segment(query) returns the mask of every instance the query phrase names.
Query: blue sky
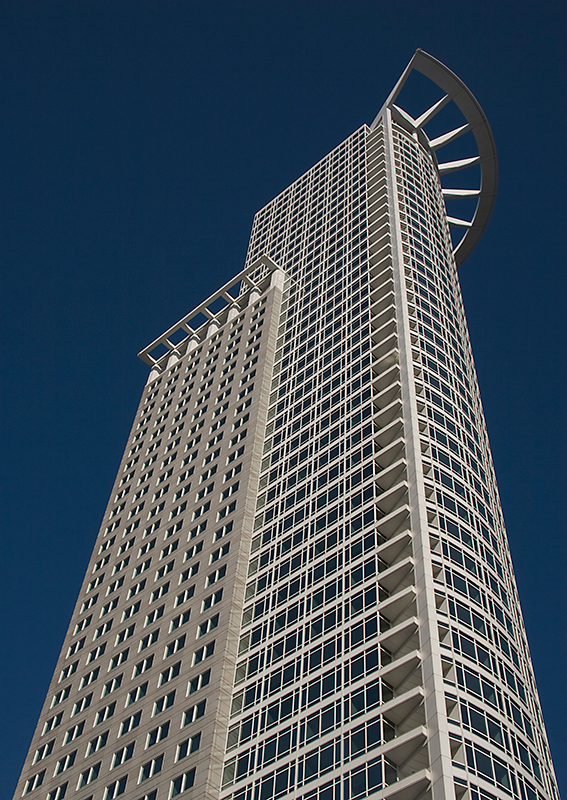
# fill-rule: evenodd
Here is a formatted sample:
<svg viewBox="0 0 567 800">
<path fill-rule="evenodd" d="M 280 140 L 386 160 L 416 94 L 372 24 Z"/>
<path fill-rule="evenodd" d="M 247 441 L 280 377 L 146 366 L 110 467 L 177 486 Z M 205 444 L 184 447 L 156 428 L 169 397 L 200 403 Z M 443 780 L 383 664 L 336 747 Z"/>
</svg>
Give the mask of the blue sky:
<svg viewBox="0 0 567 800">
<path fill-rule="evenodd" d="M 564 513 L 559 501 L 565 473 L 564 247 L 561 238 L 564 227 L 564 47 L 565 13 L 560 2 L 388 3 L 366 0 L 238 0 L 1 1 L 0 6 L 0 149 L 1 257 L 4 268 L 2 485 L 3 489 L 3 719 L 8 720 L 0 753 L 5 797 L 10 797 L 25 757 L 147 373 L 135 353 L 242 268 L 253 213 L 364 122 L 371 122 L 417 46 L 427 50 L 454 70 L 479 98 L 493 129 L 500 160 L 500 188 L 494 215 L 480 244 L 461 270 L 463 291 L 486 416 L 531 648 L 557 771 L 565 779 L 565 713 L 557 694 L 564 671 Z"/>
</svg>

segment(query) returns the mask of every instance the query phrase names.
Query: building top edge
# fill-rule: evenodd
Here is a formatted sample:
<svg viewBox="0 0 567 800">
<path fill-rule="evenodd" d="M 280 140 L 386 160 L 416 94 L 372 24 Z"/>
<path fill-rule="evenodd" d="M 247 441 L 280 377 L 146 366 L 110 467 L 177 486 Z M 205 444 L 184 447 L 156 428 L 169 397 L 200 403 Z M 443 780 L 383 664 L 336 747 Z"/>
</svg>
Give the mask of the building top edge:
<svg viewBox="0 0 567 800">
<path fill-rule="evenodd" d="M 177 352 L 178 347 L 186 348 L 191 339 L 198 343 L 205 337 L 211 325 L 219 327 L 229 319 L 232 311 L 236 316 L 245 308 L 254 292 L 258 297 L 265 292 L 271 284 L 272 274 L 277 271 L 284 272 L 268 255 L 262 255 L 206 299 L 138 353 L 138 357 L 150 367 L 159 369 L 165 366 L 170 355 Z M 162 351 L 157 355 L 156 350 Z"/>
<path fill-rule="evenodd" d="M 462 220 L 447 216 L 449 224 L 465 228 L 466 232 L 454 249 L 454 255 L 457 266 L 461 265 L 477 244 L 485 229 L 492 212 L 496 195 L 498 179 L 498 168 L 495 142 L 488 120 L 480 104 L 470 90 L 460 78 L 440 61 L 418 48 L 371 126 L 372 131 L 387 114 L 392 113 L 424 142 L 434 156 L 440 176 L 478 165 L 480 169 L 480 187 L 474 192 L 463 190 L 446 190 L 446 195 L 454 198 L 477 195 L 477 203 L 471 220 Z M 413 70 L 419 72 L 439 87 L 444 93 L 443 97 L 415 119 L 396 103 L 398 98 Z M 444 106 L 451 102 L 455 104 L 466 121 L 464 125 L 430 141 L 423 129 Z M 441 149 L 469 131 L 473 134 L 477 151 L 475 157 L 441 164 L 437 154 Z"/>
</svg>

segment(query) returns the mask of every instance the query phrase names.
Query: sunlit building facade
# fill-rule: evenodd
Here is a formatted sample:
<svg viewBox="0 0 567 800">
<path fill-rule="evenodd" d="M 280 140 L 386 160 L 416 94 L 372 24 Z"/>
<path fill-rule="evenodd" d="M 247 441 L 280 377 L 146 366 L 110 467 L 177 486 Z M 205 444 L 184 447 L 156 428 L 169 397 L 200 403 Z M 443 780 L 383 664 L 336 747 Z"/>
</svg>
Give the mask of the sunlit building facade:
<svg viewBox="0 0 567 800">
<path fill-rule="evenodd" d="M 361 798 L 503 800 L 550 800 L 558 797 L 507 544 L 456 270 L 471 251 L 489 218 L 496 187 L 496 159 L 490 128 L 477 102 L 455 74 L 419 50 L 371 126 L 364 125 L 255 215 L 245 269 L 139 354 L 151 370 L 15 797 L 90 800 L 191 800 L 357 800 Z M 437 98 L 412 115 L 401 102 L 416 72 L 436 86 Z M 446 133 L 430 132 L 451 106 L 463 119 Z M 473 149 L 462 157 L 442 157 L 460 143 Z M 452 207 L 459 200 L 470 215 L 455 216 Z"/>
</svg>

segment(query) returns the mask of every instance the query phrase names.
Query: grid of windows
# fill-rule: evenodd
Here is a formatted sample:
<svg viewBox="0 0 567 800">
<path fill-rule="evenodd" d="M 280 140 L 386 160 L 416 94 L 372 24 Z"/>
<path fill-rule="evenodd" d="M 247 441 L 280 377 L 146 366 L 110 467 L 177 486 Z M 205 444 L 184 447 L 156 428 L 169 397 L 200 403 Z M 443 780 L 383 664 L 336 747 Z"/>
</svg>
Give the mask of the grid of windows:
<svg viewBox="0 0 567 800">
<path fill-rule="evenodd" d="M 475 773 L 516 796 L 528 777 L 544 788 L 541 764 L 547 760 L 546 746 L 529 721 L 540 718 L 524 631 L 515 608 L 515 588 L 471 353 L 458 280 L 450 254 L 451 244 L 444 221 L 444 210 L 439 191 L 439 181 L 426 154 L 401 127 L 394 125 L 394 146 L 402 239 L 407 246 L 404 256 L 406 293 L 411 325 L 416 333 L 413 357 L 420 376 L 416 383 L 422 428 L 423 470 L 431 490 L 427 503 L 437 523 L 430 528 L 437 604 L 440 619 L 445 669 L 453 679 L 446 696 L 459 696 L 451 717 L 461 724 L 460 742 L 468 742 L 467 731 L 491 743 L 503 756 L 489 762 L 479 744 L 464 745 L 457 759 Z M 486 701 L 482 710 L 474 702 L 475 697 Z M 474 674 L 466 662 L 475 664 Z"/>
<path fill-rule="evenodd" d="M 72 623 L 56 690 L 51 696 L 51 707 L 60 706 L 63 710 L 46 718 L 43 735 L 58 728 L 66 717 L 78 716 L 81 721 L 66 730 L 63 745 L 80 740 L 85 730 L 113 720 L 123 709 L 140 708 L 120 719 L 114 734 L 108 729 L 90 739 L 81 758 L 103 751 L 112 740 L 135 735 L 144 721 L 155 717 L 160 724 L 143 734 L 141 745 L 135 737 L 111 752 L 110 762 L 101 761 L 80 769 L 77 787 L 104 784 L 103 797 L 114 798 L 126 792 L 128 783 L 150 782 L 169 761 L 188 760 L 202 748 L 200 731 L 172 739 L 171 749 L 142 762 L 144 750 L 162 742 L 169 746 L 172 730 L 185 729 L 206 715 L 207 698 L 199 696 L 214 689 L 220 677 L 220 670 L 191 668 L 213 657 L 218 641 L 208 635 L 222 628 L 222 613 L 203 613 L 227 599 L 226 577 L 230 575 L 229 561 L 238 498 L 247 481 L 246 450 L 255 382 L 267 336 L 258 323 L 266 314 L 266 298 L 259 297 L 238 316 L 147 386 L 116 485 L 89 571 L 97 576 L 87 582 L 77 618 Z M 144 653 L 128 672 L 112 673 L 96 692 L 76 694 L 97 682 L 106 673 L 127 664 L 132 653 Z M 191 789 L 195 779 L 195 768 L 189 767 L 171 784 L 171 796 Z M 79 755 L 76 749 L 54 761 L 55 775 L 71 770 Z M 166 661 L 201 637 L 204 645 L 194 645 L 187 658 L 168 666 Z M 56 739 L 36 748 L 35 761 L 51 758 Z M 103 783 L 106 771 L 137 765 L 111 782 Z M 28 780 L 28 793 L 41 785 L 46 771 L 39 771 Z M 229 369 L 215 379 L 216 365 L 224 351 Z M 195 703 L 177 708 L 184 694 L 195 696 Z M 214 381 L 220 386 L 217 403 L 211 404 L 211 392 Z M 206 584 L 216 585 L 213 593 L 194 595 Z M 121 693 L 118 702 L 104 702 L 103 697 Z M 201 571 L 202 562 L 215 566 L 214 572 Z M 88 648 L 90 628 L 97 646 Z M 80 680 L 65 685 L 77 672 Z M 192 582 L 179 593 L 174 587 Z M 159 687 L 167 685 L 168 691 L 160 694 Z M 167 636 L 181 628 L 180 635 Z"/>
<path fill-rule="evenodd" d="M 495 800 L 485 786 L 518 800 L 541 800 L 555 796 L 548 752 L 514 584 L 437 169 L 425 145 L 394 108 L 371 128 L 363 126 L 255 215 L 244 274 L 167 334 L 164 355 L 153 363 L 22 779 L 20 793 L 60 800 L 85 787 L 85 796 L 112 800 L 140 786 L 138 800 L 157 800 L 211 790 L 223 800 L 268 800 L 292 795 L 303 800 L 359 800 L 403 781 L 413 782 L 407 797 L 426 796 L 429 786 L 424 674 L 423 617 L 418 598 L 423 563 L 431 563 L 431 597 L 443 687 L 442 709 L 457 788 L 475 800 Z M 210 758 L 223 762 L 222 771 L 203 768 Z M 420 524 L 430 536 L 420 551 Z M 411 451 L 412 423 L 419 453 Z M 206 784 L 213 771 L 222 784 Z M 424 516 L 416 526 L 416 504 Z"/>
</svg>

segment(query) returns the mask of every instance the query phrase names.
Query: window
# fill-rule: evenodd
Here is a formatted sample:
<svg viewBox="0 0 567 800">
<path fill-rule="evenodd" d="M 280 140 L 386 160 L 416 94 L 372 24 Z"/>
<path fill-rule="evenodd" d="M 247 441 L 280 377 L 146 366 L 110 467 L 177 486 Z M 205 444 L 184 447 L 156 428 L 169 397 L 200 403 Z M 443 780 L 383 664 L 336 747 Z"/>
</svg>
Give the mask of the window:
<svg viewBox="0 0 567 800">
<path fill-rule="evenodd" d="M 69 677 L 76 672 L 78 665 L 79 661 L 75 661 L 63 669 L 60 675 L 59 682 L 65 680 Z"/>
<path fill-rule="evenodd" d="M 188 739 L 183 742 L 178 746 L 176 762 L 195 752 L 199 750 L 201 738 L 201 733 L 199 732 L 192 737 Z"/>
<path fill-rule="evenodd" d="M 148 614 L 145 621 L 144 628 L 153 623 L 162 617 L 164 612 L 165 606 L 163 605 L 158 607 Z"/>
<path fill-rule="evenodd" d="M 155 702 L 153 712 L 153 716 L 154 716 L 173 705 L 175 700 L 175 696 L 176 692 L 174 691 L 164 696 Z"/>
<path fill-rule="evenodd" d="M 181 666 L 181 661 L 177 662 L 177 663 L 161 673 L 159 681 L 158 686 L 165 684 L 179 675 Z"/>
<path fill-rule="evenodd" d="M 135 746 L 135 742 L 131 742 L 131 743 L 123 747 L 114 754 L 112 764 L 112 769 L 123 764 L 127 761 L 132 758 L 134 751 Z"/>
<path fill-rule="evenodd" d="M 147 472 L 141 476 L 138 482 L 138 485 L 140 485 L 148 480 L 152 477 L 153 473 L 153 469 Z M 134 474 L 135 473 L 132 473 L 132 478 Z"/>
<path fill-rule="evenodd" d="M 87 709 L 90 705 L 92 700 L 92 692 L 79 700 L 75 704 L 71 716 L 74 716 L 82 712 Z"/>
<path fill-rule="evenodd" d="M 132 538 L 121 545 L 118 552 L 121 554 L 125 552 L 133 546 L 135 542 L 135 538 Z M 125 534 L 123 535 L 126 535 L 126 531 Z"/>
<path fill-rule="evenodd" d="M 199 569 L 199 562 L 197 562 L 181 573 L 179 582 L 182 583 L 193 577 L 198 573 Z"/>
<path fill-rule="evenodd" d="M 112 573 L 113 575 L 120 571 L 128 566 L 130 560 L 129 556 L 124 559 L 118 562 L 114 567 Z"/>
<path fill-rule="evenodd" d="M 148 519 L 155 517 L 158 514 L 164 509 L 165 505 L 165 501 L 164 501 L 150 510 L 148 514 Z"/>
<path fill-rule="evenodd" d="M 197 493 L 196 499 L 199 500 L 203 499 L 203 498 L 214 490 L 214 481 L 206 486 Z M 212 470 L 208 470 L 209 473 Z"/>
<path fill-rule="evenodd" d="M 219 511 L 217 515 L 217 522 L 222 519 L 224 519 L 227 515 L 232 513 L 236 507 L 236 500 L 227 506 L 226 506 Z"/>
<path fill-rule="evenodd" d="M 94 682 L 98 677 L 100 671 L 100 667 L 96 668 L 85 675 L 83 677 L 80 685 L 80 689 L 82 689 Z"/>
<path fill-rule="evenodd" d="M 207 443 L 206 449 L 209 449 L 213 447 L 223 439 L 223 433 L 221 430 L 221 432 L 217 434 L 210 440 Z"/>
<path fill-rule="evenodd" d="M 134 634 L 135 628 L 135 623 L 127 628 L 118 633 L 116 639 L 115 646 L 120 644 L 129 638 Z"/>
<path fill-rule="evenodd" d="M 126 621 L 129 618 L 138 612 L 140 608 L 141 602 L 139 601 L 134 604 L 128 607 L 124 610 L 122 618 L 122 622 Z"/>
<path fill-rule="evenodd" d="M 42 785 L 45 775 L 46 770 L 42 770 L 42 771 L 31 777 L 26 783 L 24 791 L 24 794 L 27 794 Z"/>
<path fill-rule="evenodd" d="M 197 458 L 198 454 L 198 449 L 188 456 L 182 461 L 182 466 L 185 466 Z M 198 442 L 196 441 L 200 440 L 200 434 L 194 441 L 190 442 L 186 449 L 188 449 Z"/>
<path fill-rule="evenodd" d="M 248 413 L 234 422 L 232 429 L 233 431 L 236 430 L 244 424 L 249 421 L 250 414 Z"/>
<path fill-rule="evenodd" d="M 68 786 L 68 782 L 65 783 L 54 789 L 49 792 L 45 800 L 62 800 L 65 796 Z"/>
<path fill-rule="evenodd" d="M 114 581 L 108 586 L 106 594 L 108 595 L 116 591 L 120 588 L 121 588 L 124 582 L 124 576 L 122 576 L 122 577 Z"/>
<path fill-rule="evenodd" d="M 212 416 L 213 420 L 219 416 L 223 413 L 228 409 L 229 404 L 230 403 L 226 402 L 221 406 L 220 406 L 216 409 L 215 410 Z"/>
<path fill-rule="evenodd" d="M 34 764 L 45 758 L 50 755 L 53 750 L 55 739 L 53 739 L 36 750 L 35 756 L 33 762 Z"/>
<path fill-rule="evenodd" d="M 203 465 L 205 465 L 216 459 L 220 454 L 220 448 L 219 448 L 214 451 L 206 456 L 203 462 Z"/>
<path fill-rule="evenodd" d="M 143 510 L 145 505 L 145 501 L 132 508 L 129 512 L 128 515 L 128 519 L 130 519 L 134 516 L 139 513 Z"/>
<path fill-rule="evenodd" d="M 168 483 L 167 485 L 158 490 L 154 495 L 153 498 L 152 502 L 157 500 L 167 493 L 170 487 Z"/>
<path fill-rule="evenodd" d="M 121 674 L 113 679 L 109 682 L 104 685 L 101 697 L 103 697 L 113 692 L 119 688 L 122 684 L 123 674 Z"/>
<path fill-rule="evenodd" d="M 177 616 L 171 621 L 170 628 L 170 632 L 174 631 L 181 626 L 189 621 L 190 617 L 190 610 L 188 610 L 183 613 Z"/>
<path fill-rule="evenodd" d="M 170 727 L 170 723 L 169 721 L 154 729 L 148 733 L 147 737 L 146 748 L 148 748 L 161 741 L 167 737 L 169 733 Z"/>
<path fill-rule="evenodd" d="M 64 743 L 65 745 L 76 739 L 83 733 L 84 729 L 85 722 L 84 721 L 74 726 L 67 731 L 65 736 Z"/>
<path fill-rule="evenodd" d="M 77 753 L 77 749 L 65 756 L 57 762 L 54 773 L 54 776 L 58 775 L 74 765 Z"/>
<path fill-rule="evenodd" d="M 193 597 L 194 596 L 195 586 L 193 585 L 176 597 L 175 607 L 177 607 Z"/>
<path fill-rule="evenodd" d="M 217 471 L 217 465 L 215 465 L 204 472 L 200 477 L 199 483 L 202 483 L 211 478 Z M 198 499 L 200 499 L 199 495 L 198 494 Z"/>
<path fill-rule="evenodd" d="M 154 548 L 157 540 L 155 538 L 147 542 L 142 545 L 139 550 L 138 557 L 141 557 Z"/>
<path fill-rule="evenodd" d="M 191 707 L 184 712 L 183 719 L 183 727 L 184 727 L 193 722 L 204 715 L 206 706 L 206 700 L 204 700 L 198 704 Z"/>
<path fill-rule="evenodd" d="M 58 727 L 61 722 L 63 716 L 62 712 L 50 718 L 45 722 L 43 730 L 42 735 Z"/>
<path fill-rule="evenodd" d="M 159 485 L 169 478 L 173 472 L 173 468 L 171 468 L 160 475 L 156 481 L 156 485 Z M 154 495 L 154 500 L 160 496 L 158 492 L 158 494 Z M 166 487 L 162 494 L 164 494 L 169 487 Z"/>
<path fill-rule="evenodd" d="M 225 422 L 226 424 L 226 416 L 225 416 L 220 419 L 219 419 L 211 425 L 210 430 L 209 432 L 212 433 L 219 429 Z"/>
<path fill-rule="evenodd" d="M 230 447 L 232 447 L 237 444 L 245 438 L 247 434 L 247 429 L 245 429 L 245 430 L 239 433 L 234 437 L 230 440 L 229 448 Z"/>
<path fill-rule="evenodd" d="M 100 595 L 96 594 L 95 595 L 91 597 L 91 598 L 84 602 L 81 608 L 81 613 L 82 613 L 92 607 L 97 601 L 99 596 Z"/>
<path fill-rule="evenodd" d="M 116 702 L 113 702 L 98 712 L 95 718 L 94 726 L 95 726 L 112 717 L 115 711 L 116 706 Z"/>
<path fill-rule="evenodd" d="M 77 641 L 70 646 L 67 653 L 67 657 L 69 657 L 80 651 L 84 646 L 86 639 L 84 636 L 83 638 Z"/>
<path fill-rule="evenodd" d="M 189 682 L 188 687 L 188 694 L 191 694 L 208 685 L 210 681 L 211 670 L 206 670 L 206 671 L 193 679 Z M 203 711 L 204 713 L 204 706 Z"/>
<path fill-rule="evenodd" d="M 143 538 L 146 538 L 159 529 L 161 521 L 158 520 L 154 522 L 144 530 Z M 155 541 L 156 540 L 152 540 L 154 544 L 150 544 L 148 550 L 152 549 L 155 545 Z"/>
<path fill-rule="evenodd" d="M 107 633 L 111 630 L 113 623 L 112 619 L 106 622 L 102 625 L 98 627 L 95 631 L 93 638 L 95 640 L 99 638 Z M 109 604 L 102 609 L 103 613 L 106 613 L 106 608 L 109 607 L 115 608 L 118 603 L 119 598 L 115 598 L 112 604 Z"/>
<path fill-rule="evenodd" d="M 161 559 L 165 558 L 177 549 L 179 544 L 179 540 L 178 539 L 168 545 L 161 551 L 160 558 Z"/>
<path fill-rule="evenodd" d="M 200 625 L 199 626 L 197 636 L 198 638 L 204 635 L 213 630 L 218 626 L 219 620 L 219 614 L 217 614 Z"/>
<path fill-rule="evenodd" d="M 186 635 L 184 635 L 171 642 L 167 645 L 165 649 L 164 658 L 166 658 L 175 653 L 176 653 L 185 646 L 186 642 Z"/>
<path fill-rule="evenodd" d="M 104 800 L 112 800 L 125 792 L 127 781 L 128 776 L 125 776 L 120 779 L 107 786 L 104 796 Z"/>
<path fill-rule="evenodd" d="M 226 555 L 227 555 L 230 549 L 230 543 L 228 543 L 212 552 L 210 559 L 211 564 L 215 562 Z"/>
<path fill-rule="evenodd" d="M 169 591 L 170 586 L 170 582 L 168 581 L 163 584 L 155 590 L 152 593 L 151 597 L 150 602 L 153 602 L 162 597 Z"/>
<path fill-rule="evenodd" d="M 210 608 L 222 600 L 223 593 L 223 589 L 220 589 L 203 600 L 202 605 L 201 611 L 204 611 Z"/>
<path fill-rule="evenodd" d="M 227 464 L 229 464 L 236 460 L 242 456 L 245 450 L 244 446 L 241 447 L 237 449 L 239 450 L 234 451 L 228 455 L 227 460 Z"/>
<path fill-rule="evenodd" d="M 246 408 L 250 406 L 252 402 L 252 398 L 249 398 L 248 400 L 238 406 L 235 411 L 235 415 L 236 415 L 243 412 Z"/>
<path fill-rule="evenodd" d="M 122 736 L 138 727 L 140 723 L 142 715 L 142 711 L 140 711 L 135 714 L 125 719 L 121 724 L 119 736 Z"/>
<path fill-rule="evenodd" d="M 90 767 L 80 775 L 78 784 L 77 788 L 80 789 L 94 781 L 98 777 L 100 770 L 102 761 Z"/>
<path fill-rule="evenodd" d="M 142 782 L 159 773 L 163 766 L 164 756 L 163 754 L 141 766 L 139 782 Z"/>
<path fill-rule="evenodd" d="M 68 698 L 70 694 L 71 686 L 69 685 L 55 694 L 52 700 L 51 707 L 53 707 L 59 704 Z"/>
<path fill-rule="evenodd" d="M 155 580 L 159 580 L 173 570 L 175 562 L 172 560 L 167 564 L 163 566 L 158 570 L 157 569 Z"/>
<path fill-rule="evenodd" d="M 201 541 L 195 544 L 187 550 L 184 557 L 184 562 L 192 558 L 197 554 L 201 552 L 203 548 L 203 541 Z M 203 527 L 206 527 L 206 523 Z M 202 526 L 197 526 L 200 527 Z"/>
<path fill-rule="evenodd" d="M 111 601 L 103 606 L 101 610 L 100 616 L 102 617 L 106 615 L 112 611 L 117 607 L 119 600 L 118 596 Z M 103 635 L 98 633 L 98 630 L 104 630 L 101 628 L 97 630 L 96 635 Z"/>
<path fill-rule="evenodd" d="M 194 653 L 193 658 L 193 665 L 197 664 L 209 657 L 213 655 L 215 647 L 215 641 L 214 641 L 200 648 Z"/>
<path fill-rule="evenodd" d="M 133 670 L 133 678 L 135 678 L 142 674 L 152 666 L 154 661 L 154 655 L 152 655 L 139 662 L 135 666 Z"/>
<path fill-rule="evenodd" d="M 125 650 L 118 654 L 113 657 L 110 662 L 109 669 L 110 671 L 123 663 L 127 660 L 129 653 L 129 648 L 126 648 Z"/>
<path fill-rule="evenodd" d="M 145 561 L 137 566 L 134 571 L 134 575 L 133 576 L 135 577 L 139 575 L 150 567 L 151 563 L 151 558 Z"/>
<path fill-rule="evenodd" d="M 228 534 L 233 530 L 233 522 L 232 521 L 218 529 L 214 534 L 213 539 L 214 543 Z"/>
<path fill-rule="evenodd" d="M 222 492 L 220 500 L 222 501 L 226 499 L 233 494 L 238 491 L 239 487 L 239 481 L 238 481 L 229 487 L 228 487 Z"/>
<path fill-rule="evenodd" d="M 105 652 L 106 648 L 106 643 L 100 645 L 89 653 L 86 663 L 88 664 L 102 656 Z"/>
<path fill-rule="evenodd" d="M 221 579 L 226 575 L 226 565 L 223 565 L 222 567 L 216 570 L 207 577 L 206 585 L 207 587 L 211 585 Z"/>
<path fill-rule="evenodd" d="M 87 747 L 86 756 L 90 756 L 101 749 L 107 744 L 109 734 L 108 730 L 101 734 L 94 739 L 90 741 Z"/>
<path fill-rule="evenodd" d="M 90 625 L 90 624 L 92 620 L 92 615 L 90 615 L 85 618 L 76 624 L 74 632 L 75 635 L 83 630 Z"/>
<path fill-rule="evenodd" d="M 139 651 L 142 651 L 148 647 L 152 645 L 158 640 L 159 636 L 159 629 L 152 632 L 144 637 L 140 642 Z"/>
<path fill-rule="evenodd" d="M 231 468 L 228 472 L 225 473 L 224 478 L 224 482 L 226 482 L 234 477 L 241 472 L 242 468 L 242 463 L 238 463 L 235 467 Z"/>
<path fill-rule="evenodd" d="M 146 695 L 148 686 L 148 682 L 145 683 L 137 687 L 129 693 L 127 697 L 126 706 L 130 705 L 137 701 L 141 699 Z"/>
<path fill-rule="evenodd" d="M 181 520 L 169 528 L 167 530 L 164 538 L 167 539 L 169 538 L 176 533 L 182 528 L 183 524 L 183 520 Z"/>
</svg>

